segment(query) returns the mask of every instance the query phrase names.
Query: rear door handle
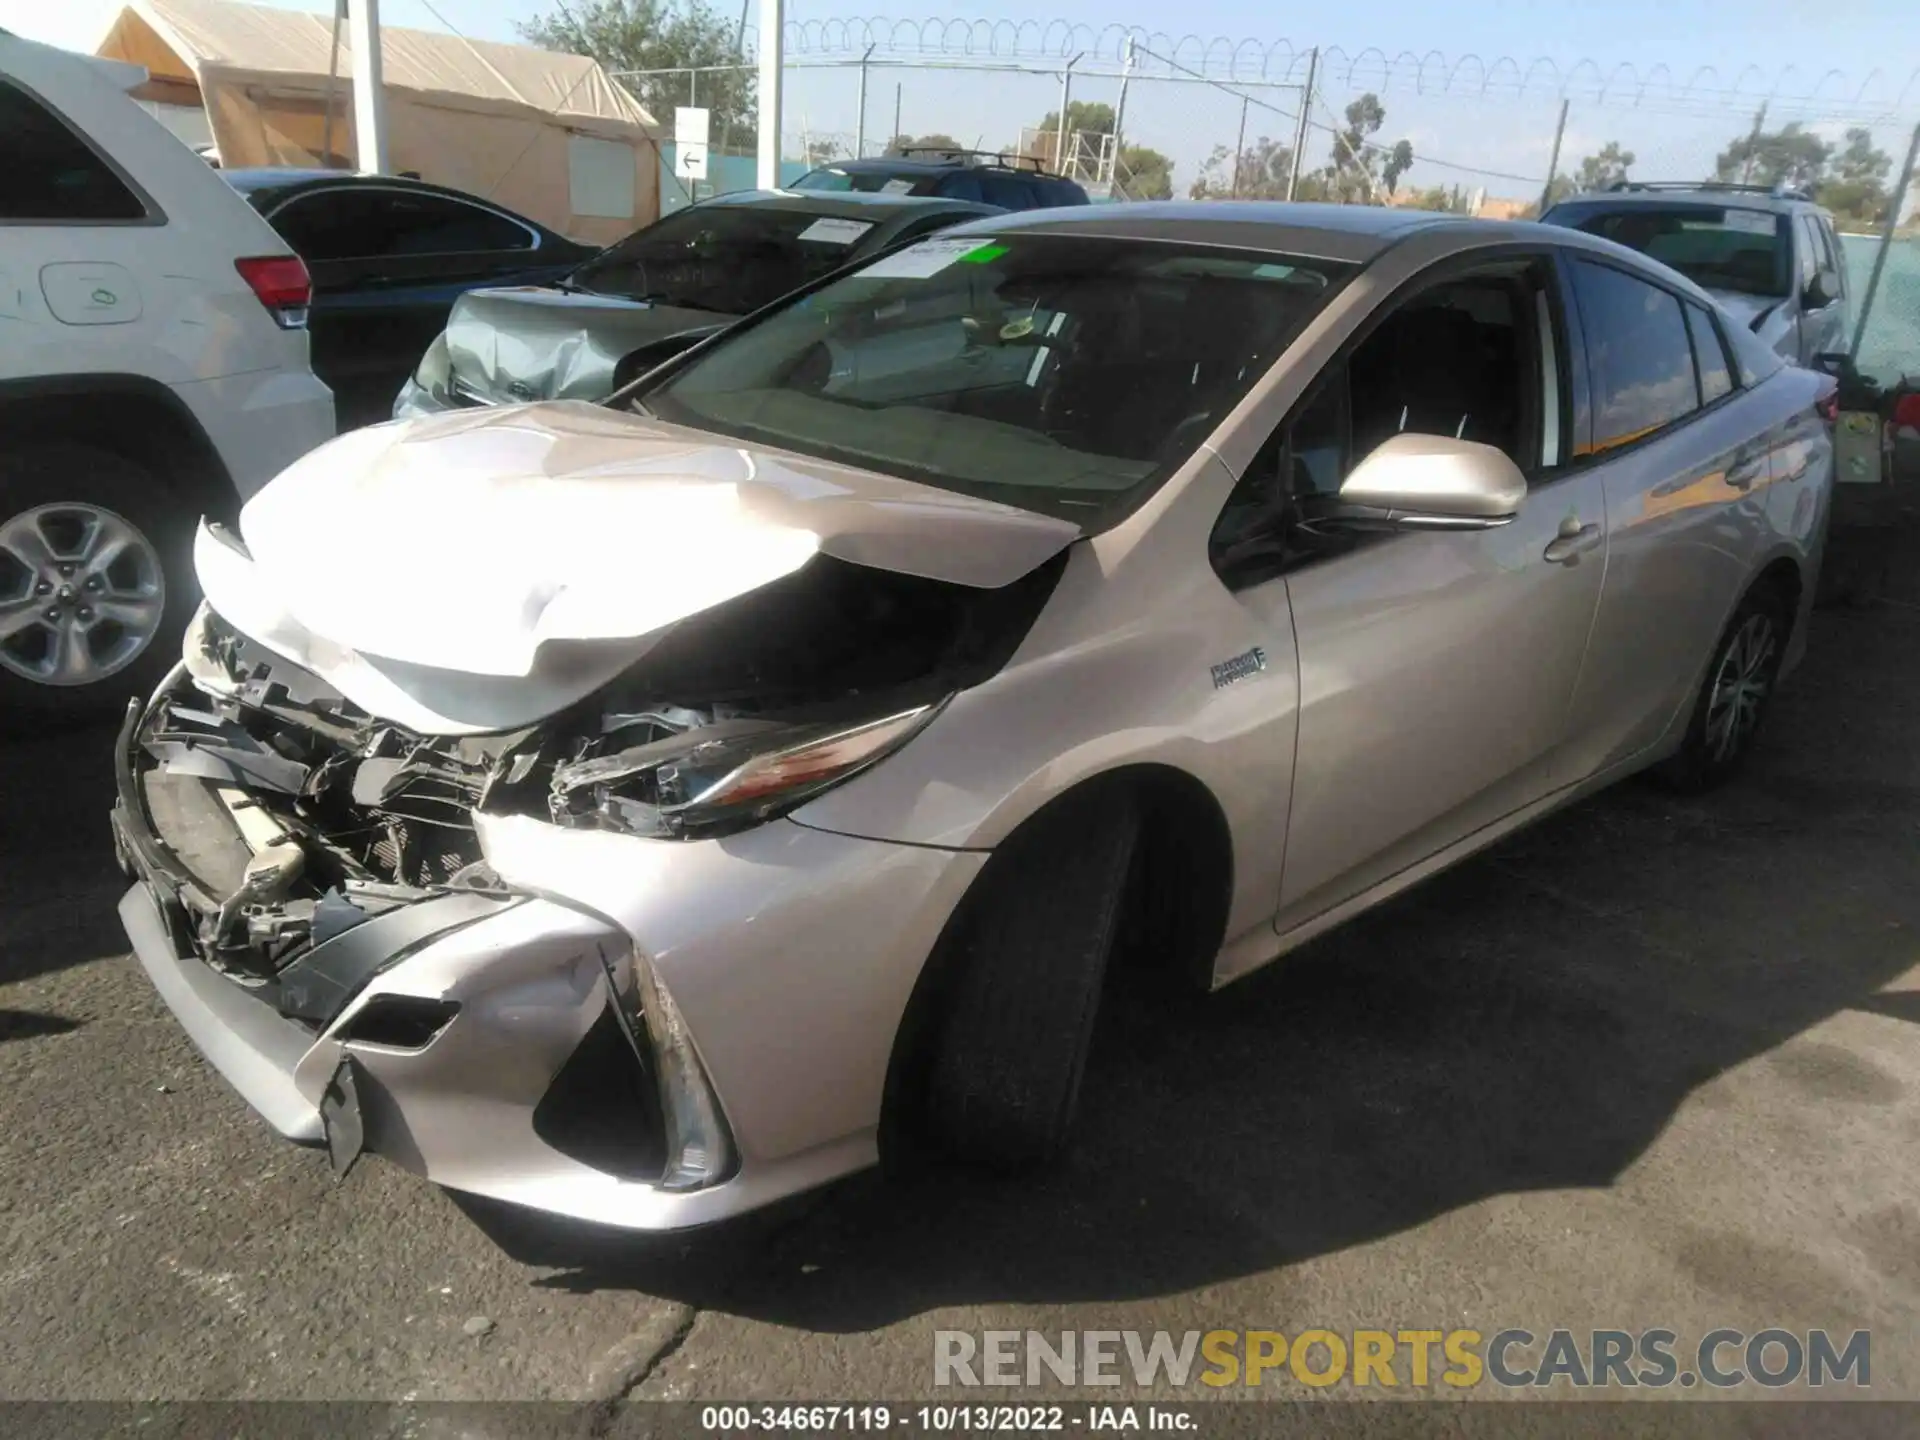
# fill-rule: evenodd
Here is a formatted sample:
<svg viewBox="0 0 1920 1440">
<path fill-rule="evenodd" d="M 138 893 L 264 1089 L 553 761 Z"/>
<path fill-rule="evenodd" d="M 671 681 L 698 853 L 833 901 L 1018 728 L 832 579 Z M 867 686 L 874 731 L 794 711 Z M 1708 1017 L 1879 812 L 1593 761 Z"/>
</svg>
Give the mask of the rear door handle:
<svg viewBox="0 0 1920 1440">
<path fill-rule="evenodd" d="M 1757 479 L 1768 470 L 1769 462 L 1766 453 L 1744 456 L 1736 462 L 1727 473 L 1727 483 L 1731 488 L 1742 491 L 1750 489 Z"/>
<path fill-rule="evenodd" d="M 1577 521 L 1571 518 L 1562 524 L 1559 535 L 1544 549 L 1543 558 L 1550 563 L 1565 564 L 1575 563 L 1581 555 L 1597 548 L 1602 543 L 1602 533 L 1599 524 L 1579 525 Z"/>
</svg>

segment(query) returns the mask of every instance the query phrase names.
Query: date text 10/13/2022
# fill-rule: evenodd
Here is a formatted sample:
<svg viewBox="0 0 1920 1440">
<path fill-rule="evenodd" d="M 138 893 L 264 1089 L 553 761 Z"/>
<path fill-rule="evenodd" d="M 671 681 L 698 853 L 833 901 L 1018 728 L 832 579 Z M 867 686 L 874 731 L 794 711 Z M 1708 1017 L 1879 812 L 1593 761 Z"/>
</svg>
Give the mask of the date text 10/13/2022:
<svg viewBox="0 0 1920 1440">
<path fill-rule="evenodd" d="M 1195 1415 L 1185 1407 L 1141 1404 L 1029 1405 L 981 1404 L 927 1404 L 894 1406 L 879 1404 L 780 1404 L 772 1405 L 715 1405 L 701 1407 L 701 1429 L 725 1434 L 758 1431 L 921 1431 L 929 1433 L 981 1432 L 1148 1431 L 1164 1433 L 1191 1433 L 1199 1428 Z"/>
</svg>

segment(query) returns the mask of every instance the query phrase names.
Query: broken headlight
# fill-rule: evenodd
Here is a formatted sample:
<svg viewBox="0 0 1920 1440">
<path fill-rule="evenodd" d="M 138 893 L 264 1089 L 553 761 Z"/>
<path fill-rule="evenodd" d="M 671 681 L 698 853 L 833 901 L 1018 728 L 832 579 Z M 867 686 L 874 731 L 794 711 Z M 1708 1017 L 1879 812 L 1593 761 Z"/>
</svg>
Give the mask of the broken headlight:
<svg viewBox="0 0 1920 1440">
<path fill-rule="evenodd" d="M 730 832 L 764 821 L 855 775 L 904 744 L 939 712 L 934 703 L 851 726 L 843 722 L 795 724 L 761 721 L 731 721 L 682 732 L 662 740 L 556 767 L 548 804 L 555 823 L 667 838 L 692 838 Z"/>
<path fill-rule="evenodd" d="M 208 603 L 203 600 L 189 622 L 183 638 L 183 661 L 187 673 L 194 685 L 204 693 L 215 698 L 233 698 L 239 691 L 241 679 L 236 672 L 237 641 L 230 630 L 214 615 Z"/>
</svg>

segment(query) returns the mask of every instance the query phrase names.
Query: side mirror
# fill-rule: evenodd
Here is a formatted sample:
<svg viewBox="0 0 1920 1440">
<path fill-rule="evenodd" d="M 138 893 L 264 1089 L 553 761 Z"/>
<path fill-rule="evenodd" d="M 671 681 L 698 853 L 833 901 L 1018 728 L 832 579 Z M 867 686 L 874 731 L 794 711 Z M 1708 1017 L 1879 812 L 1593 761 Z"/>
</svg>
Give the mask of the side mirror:
<svg viewBox="0 0 1920 1440">
<path fill-rule="evenodd" d="M 1512 521 L 1527 496 L 1527 483 L 1519 469 L 1503 451 L 1484 444 L 1442 436 L 1401 433 L 1380 444 L 1350 473 L 1339 490 L 1336 503 L 1323 515 L 1311 517 L 1308 524 L 1341 529 L 1487 529 Z"/>
<path fill-rule="evenodd" d="M 1839 297 L 1840 284 L 1837 272 L 1830 268 L 1822 268 L 1804 290 L 1803 301 L 1807 309 L 1824 309 Z"/>
</svg>

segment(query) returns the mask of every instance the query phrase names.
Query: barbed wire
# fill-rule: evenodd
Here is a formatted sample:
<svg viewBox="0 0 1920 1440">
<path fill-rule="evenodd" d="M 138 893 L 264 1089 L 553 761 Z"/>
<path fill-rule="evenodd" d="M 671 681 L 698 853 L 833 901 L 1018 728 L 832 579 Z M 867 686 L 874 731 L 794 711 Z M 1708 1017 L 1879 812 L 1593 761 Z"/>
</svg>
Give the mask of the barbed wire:
<svg viewBox="0 0 1920 1440">
<path fill-rule="evenodd" d="M 1586 104 L 1701 114 L 1752 114 L 1763 102 L 1774 116 L 1888 123 L 1920 111 L 1920 67 L 1903 76 L 1876 68 L 1856 83 L 1845 71 L 1830 67 L 1806 85 L 1813 73 L 1792 65 L 1773 73 L 1749 64 L 1728 80 L 1717 66 L 1697 66 L 1684 81 L 1664 62 L 1642 71 L 1628 62 L 1610 65 L 1588 58 L 1569 64 L 1548 58 L 1487 57 L 1367 47 L 1353 54 L 1335 45 L 1319 50 L 1319 84 L 1328 88 L 1498 99 L 1574 100 Z M 788 54 L 826 56 L 939 56 L 958 62 L 1021 59 L 1066 62 L 1080 56 L 1075 73 L 1095 73 L 1124 67 L 1132 41 L 1135 78 L 1172 78 L 1175 68 L 1236 84 L 1301 84 L 1312 48 L 1281 40 L 1180 35 L 1115 24 L 1100 27 L 1066 22 L 870 16 L 789 22 L 785 39 Z M 1143 65 L 1139 50 L 1153 52 Z"/>
</svg>

